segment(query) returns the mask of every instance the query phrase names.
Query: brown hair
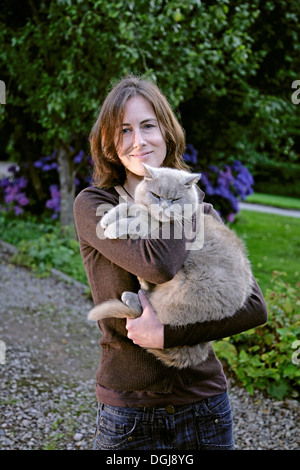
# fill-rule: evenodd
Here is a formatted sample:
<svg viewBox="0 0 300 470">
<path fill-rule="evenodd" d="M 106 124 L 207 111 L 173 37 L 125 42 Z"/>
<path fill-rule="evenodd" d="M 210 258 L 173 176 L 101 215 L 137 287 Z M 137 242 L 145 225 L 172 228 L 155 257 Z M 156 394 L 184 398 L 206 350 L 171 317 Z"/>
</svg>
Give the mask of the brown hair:
<svg viewBox="0 0 300 470">
<path fill-rule="evenodd" d="M 91 155 L 94 163 L 93 184 L 99 187 L 109 187 L 124 183 L 126 176 L 125 169 L 118 157 L 114 141 L 116 128 L 122 124 L 125 106 L 129 98 L 136 96 L 141 96 L 148 100 L 153 107 L 157 119 L 160 127 L 165 137 L 167 152 L 165 159 L 162 166 L 173 168 L 190 170 L 182 158 L 185 148 L 185 137 L 184 132 L 173 112 L 166 98 L 155 84 L 147 80 L 134 76 L 129 76 L 120 80 L 118 84 L 114 86 L 104 101 L 97 119 L 93 127 L 90 135 Z"/>
</svg>

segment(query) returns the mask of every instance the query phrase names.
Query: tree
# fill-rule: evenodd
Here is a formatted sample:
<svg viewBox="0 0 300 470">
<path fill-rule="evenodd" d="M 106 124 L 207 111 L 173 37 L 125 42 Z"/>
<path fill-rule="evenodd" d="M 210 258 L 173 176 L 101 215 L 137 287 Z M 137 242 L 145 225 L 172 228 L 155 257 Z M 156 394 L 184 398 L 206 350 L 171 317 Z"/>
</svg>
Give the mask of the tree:
<svg viewBox="0 0 300 470">
<path fill-rule="evenodd" d="M 269 160 L 288 163 L 299 162 L 300 144 L 299 126 L 300 108 L 292 102 L 292 83 L 299 78 L 300 36 L 300 24 L 299 20 L 300 8 L 298 1 L 278 0 L 274 2 L 260 0 L 253 2 L 238 1 L 230 2 L 229 14 L 233 16 L 231 21 L 240 21 L 241 29 L 246 28 L 252 57 L 250 62 L 244 47 L 245 42 L 240 46 L 245 53 L 245 59 L 249 67 L 241 71 L 241 76 L 237 77 L 235 71 L 226 74 L 227 81 L 224 87 L 224 93 L 213 93 L 200 85 L 194 93 L 192 98 L 183 102 L 180 107 L 184 126 L 187 130 L 189 141 L 199 150 L 199 157 L 203 165 L 213 162 L 233 160 L 237 158 L 248 164 L 252 168 L 259 162 L 264 162 Z M 229 37 L 238 44 L 238 38 Z"/>
<path fill-rule="evenodd" d="M 28 149 L 31 142 L 38 152 L 52 153 L 55 148 L 58 154 L 61 195 L 61 226 L 69 225 L 71 221 L 75 170 L 73 158 L 81 149 L 88 150 L 88 136 L 100 103 L 112 81 L 127 73 L 142 73 L 157 81 L 175 108 L 187 99 L 193 99 L 200 89 L 202 94 L 217 103 L 248 87 L 248 77 L 254 76 L 261 60 L 260 51 L 255 51 L 251 31 L 259 15 L 259 0 L 238 3 L 234 7 L 230 1 L 170 0 L 135 0 L 111 2 L 107 0 L 28 0 L 21 2 L 5 0 L 0 16 L 0 62 L 7 85 L 7 104 L 1 108 L 2 122 L 15 122 L 18 115 L 19 127 L 11 126 L 10 149 L 17 153 L 21 161 L 23 152 L 20 126 Z M 26 157 L 29 162 L 40 157 L 27 150 Z M 36 178 L 34 186 L 39 187 L 39 182 Z"/>
</svg>

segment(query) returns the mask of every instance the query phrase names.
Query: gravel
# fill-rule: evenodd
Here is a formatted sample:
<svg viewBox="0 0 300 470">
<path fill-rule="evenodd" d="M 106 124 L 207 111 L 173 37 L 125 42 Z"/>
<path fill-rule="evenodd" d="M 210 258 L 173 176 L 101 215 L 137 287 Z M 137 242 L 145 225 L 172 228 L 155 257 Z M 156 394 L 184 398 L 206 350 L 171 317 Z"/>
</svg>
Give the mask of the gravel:
<svg viewBox="0 0 300 470">
<path fill-rule="evenodd" d="M 93 445 L 97 404 L 95 393 L 95 376 L 100 354 L 98 344 L 100 333 L 97 327 L 86 320 L 86 315 L 92 305 L 81 286 L 61 280 L 56 275 L 46 278 L 38 278 L 30 271 L 22 267 L 10 264 L 10 253 L 0 244 L 0 313 L 1 317 L 0 332 L 0 340 L 6 344 L 5 358 L 0 361 L 1 380 L 0 385 L 0 450 L 90 450 Z M 235 437 L 235 449 L 240 450 L 288 450 L 299 449 L 299 403 L 295 400 L 276 401 L 258 392 L 251 396 L 246 391 L 230 381 L 229 390 L 234 417 Z"/>
</svg>

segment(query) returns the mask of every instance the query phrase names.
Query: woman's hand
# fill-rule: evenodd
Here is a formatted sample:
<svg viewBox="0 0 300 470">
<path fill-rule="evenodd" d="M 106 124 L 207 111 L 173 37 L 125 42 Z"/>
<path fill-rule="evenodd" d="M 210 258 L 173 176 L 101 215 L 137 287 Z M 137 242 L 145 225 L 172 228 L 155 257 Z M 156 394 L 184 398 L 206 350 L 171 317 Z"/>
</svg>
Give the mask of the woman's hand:
<svg viewBox="0 0 300 470">
<path fill-rule="evenodd" d="M 155 314 L 153 309 L 146 296 L 142 291 L 139 291 L 139 297 L 143 310 L 143 314 L 139 318 L 133 319 L 128 318 L 126 324 L 126 328 L 128 332 L 128 338 L 132 340 L 136 344 L 144 348 L 155 348 L 162 349 L 164 345 L 164 326 L 160 323 Z"/>
</svg>

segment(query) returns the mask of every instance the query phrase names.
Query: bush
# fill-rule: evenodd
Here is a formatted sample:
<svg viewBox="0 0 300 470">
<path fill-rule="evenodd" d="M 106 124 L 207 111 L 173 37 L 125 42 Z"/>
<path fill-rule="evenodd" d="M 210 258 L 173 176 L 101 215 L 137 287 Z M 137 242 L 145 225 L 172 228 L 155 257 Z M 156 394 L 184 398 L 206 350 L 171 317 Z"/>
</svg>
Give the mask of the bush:
<svg viewBox="0 0 300 470">
<path fill-rule="evenodd" d="M 41 157 L 34 162 L 33 167 L 30 172 L 27 164 L 23 163 L 18 166 L 12 165 L 9 169 L 10 176 L 0 179 L 0 212 L 12 213 L 18 216 L 24 213 L 51 216 L 53 220 L 58 218 L 60 211 L 60 196 L 59 179 L 57 159 L 57 149 L 50 155 Z M 75 154 L 73 158 L 75 174 L 75 186 L 76 194 L 90 183 L 92 163 L 90 155 L 85 155 L 82 150 Z M 40 183 L 39 186 L 43 189 L 38 196 L 34 183 L 37 179 Z M 31 178 L 33 171 L 35 176 Z"/>
<path fill-rule="evenodd" d="M 0 213 L 1 239 L 17 247 L 19 251 L 13 256 L 12 261 L 32 269 L 38 276 L 49 276 L 51 268 L 55 268 L 83 283 L 87 285 L 87 280 L 80 253 L 78 241 L 74 239 L 66 233 L 63 237 L 61 233 L 59 223 L 50 218 L 24 215 L 16 217 L 12 214 L 5 212 Z"/>
<path fill-rule="evenodd" d="M 49 215 L 54 219 L 58 218 L 60 211 L 60 194 L 58 168 L 56 158 L 57 150 L 50 155 L 41 157 L 34 162 L 34 171 L 42 186 L 45 196 L 39 201 L 35 201 L 33 184 L 29 177 L 26 165 L 18 167 L 13 166 L 9 169 L 11 176 L 0 180 L 0 212 L 12 212 L 16 215 L 22 214 L 25 210 L 28 215 L 35 213 Z M 206 201 L 211 202 L 224 220 L 232 223 L 239 210 L 238 199 L 244 200 L 247 195 L 252 193 L 253 179 L 248 169 L 238 161 L 234 161 L 231 165 L 225 165 L 221 168 L 214 166 L 199 169 L 202 175 L 200 185 L 206 194 Z M 86 156 L 83 151 L 79 151 L 73 158 L 76 172 L 75 183 L 76 194 L 85 187 L 89 186 L 91 179 L 92 161 L 90 155 Z M 185 154 L 183 156 L 184 160 L 197 170 L 197 152 L 192 145 L 187 145 Z"/>
<path fill-rule="evenodd" d="M 225 362 L 230 368 L 240 383 L 252 394 L 256 387 L 266 392 L 271 396 L 281 400 L 285 397 L 298 397 L 300 389 L 300 368 L 299 361 L 294 358 L 294 348 L 300 333 L 300 306 L 299 285 L 294 287 L 284 281 L 284 273 L 274 272 L 272 280 L 273 289 L 268 290 L 265 296 L 268 308 L 268 320 L 267 324 L 215 343 L 214 347 L 219 358 Z"/>
<path fill-rule="evenodd" d="M 51 268 L 55 268 L 83 283 L 87 283 L 86 277 L 80 255 L 78 242 L 71 237 L 66 236 L 62 238 L 58 227 L 55 227 L 52 232 L 44 234 L 33 240 L 22 240 L 18 246 L 19 252 L 13 257 L 13 261 L 21 265 L 28 267 L 41 276 L 48 276 L 50 272 Z"/>
<path fill-rule="evenodd" d="M 183 156 L 184 160 L 195 170 L 199 171 L 201 174 L 199 185 L 205 192 L 205 201 L 211 203 L 223 219 L 228 222 L 233 222 L 236 214 L 239 212 L 239 200 L 245 200 L 246 196 L 250 195 L 253 191 L 252 186 L 254 182 L 253 178 L 247 167 L 243 165 L 240 161 L 236 160 L 230 165 L 224 165 L 220 168 L 216 166 L 210 165 L 206 168 L 201 168 L 197 160 L 197 150 L 191 145 L 187 145 L 185 154 Z"/>
<path fill-rule="evenodd" d="M 24 207 L 28 206 L 30 201 L 25 192 L 28 183 L 27 179 L 23 176 L 19 174 L 19 170 L 15 166 L 11 166 L 8 170 L 13 175 L 10 177 L 5 177 L 0 180 L 0 211 L 14 212 L 15 215 L 21 215 L 24 211 Z"/>
<path fill-rule="evenodd" d="M 255 182 L 254 191 L 270 194 L 289 196 L 291 197 L 300 198 L 300 189 L 299 185 L 300 175 L 300 164 L 293 164 L 285 162 L 278 162 L 266 160 L 259 163 L 254 167 Z"/>
</svg>

